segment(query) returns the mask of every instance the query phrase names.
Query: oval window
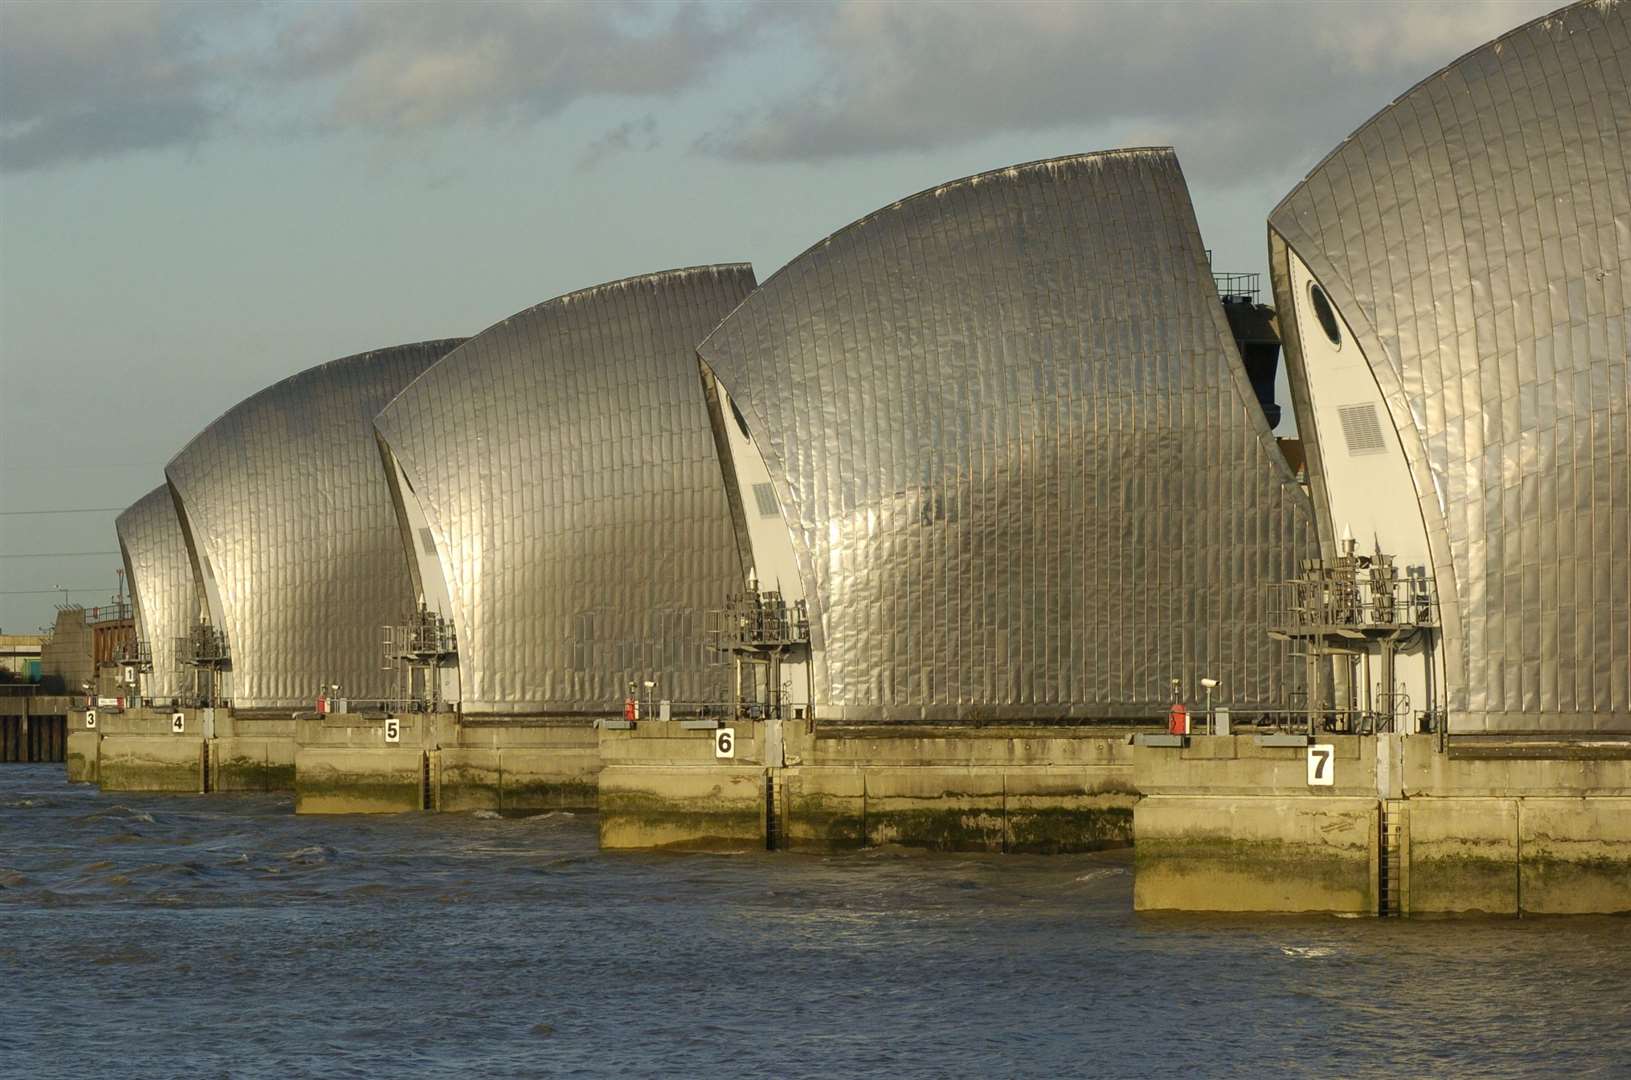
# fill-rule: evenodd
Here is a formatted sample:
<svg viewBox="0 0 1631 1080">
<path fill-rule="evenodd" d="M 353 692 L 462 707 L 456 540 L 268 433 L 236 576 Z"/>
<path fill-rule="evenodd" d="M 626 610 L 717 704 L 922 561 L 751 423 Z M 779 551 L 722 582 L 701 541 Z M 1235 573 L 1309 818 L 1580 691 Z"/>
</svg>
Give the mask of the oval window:
<svg viewBox="0 0 1631 1080">
<path fill-rule="evenodd" d="M 1323 289 L 1316 283 L 1310 283 L 1309 290 L 1310 298 L 1316 318 L 1332 346 L 1340 347 L 1342 343 L 1340 326 L 1334 311 Z"/>
</svg>

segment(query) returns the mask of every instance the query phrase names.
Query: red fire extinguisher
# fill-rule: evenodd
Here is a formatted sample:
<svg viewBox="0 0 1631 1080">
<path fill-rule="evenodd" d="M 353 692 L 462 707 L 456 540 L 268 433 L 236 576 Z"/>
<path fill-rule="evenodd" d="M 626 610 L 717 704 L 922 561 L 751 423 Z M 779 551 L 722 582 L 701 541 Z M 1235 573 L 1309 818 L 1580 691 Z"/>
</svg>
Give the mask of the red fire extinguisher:
<svg viewBox="0 0 1631 1080">
<path fill-rule="evenodd" d="M 1180 702 L 1174 702 L 1169 709 L 1169 734 L 1176 735 L 1189 735 L 1189 718 L 1186 706 Z"/>
</svg>

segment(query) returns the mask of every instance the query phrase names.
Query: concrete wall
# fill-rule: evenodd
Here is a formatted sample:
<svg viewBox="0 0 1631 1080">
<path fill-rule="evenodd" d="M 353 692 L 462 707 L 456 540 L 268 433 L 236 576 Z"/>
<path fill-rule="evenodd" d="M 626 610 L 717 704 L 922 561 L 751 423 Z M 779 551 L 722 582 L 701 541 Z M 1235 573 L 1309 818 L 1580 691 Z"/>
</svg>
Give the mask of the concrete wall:
<svg viewBox="0 0 1631 1080">
<path fill-rule="evenodd" d="M 210 790 L 221 792 L 293 792 L 295 785 L 295 719 L 243 718 L 230 716 L 218 709 L 214 727 L 215 736 L 210 743 Z"/>
<path fill-rule="evenodd" d="M 594 729 L 586 723 L 517 719 L 492 722 L 464 722 L 450 714 L 402 716 L 397 743 L 386 742 L 386 720 L 349 716 L 308 718 L 297 721 L 294 757 L 296 808 L 298 813 L 363 813 L 413 810 L 530 812 L 559 809 L 594 810 L 600 761 Z"/>
<path fill-rule="evenodd" d="M 1136 747 L 1133 782 L 1144 795 L 1135 812 L 1136 855 L 1135 906 L 1139 909 L 1377 913 L 1382 903 L 1383 868 L 1388 866 L 1400 914 L 1475 913 L 1515 914 L 1631 911 L 1631 744 L 1523 743 L 1438 751 L 1434 736 L 1322 737 L 1336 752 L 1333 787 L 1307 785 L 1306 748 L 1258 746 L 1252 736 L 1196 737 L 1182 747 Z M 1384 833 L 1384 811 L 1393 829 Z"/>
<path fill-rule="evenodd" d="M 1259 746 L 1254 736 L 1192 736 L 1184 747 L 1136 746 L 1133 751 L 1134 783 L 1144 797 L 1135 808 L 1135 908 L 1139 910 L 1346 912 L 1376 911 L 1379 831 L 1376 740 L 1351 736 L 1321 738 L 1334 748 L 1332 787 L 1309 787 L 1305 746 Z"/>
<path fill-rule="evenodd" d="M 1162 796 L 1145 797 L 1135 809 L 1135 910 L 1306 912 L 1373 912 L 1377 909 L 1378 803 L 1374 798 L 1322 797 Z"/>
<path fill-rule="evenodd" d="M 1403 758 L 1409 832 L 1407 911 L 1418 913 L 1566 913 L 1631 911 L 1631 745 L 1613 740 L 1548 742 L 1532 740 L 1498 742 L 1452 741 L 1449 753 L 1438 753 L 1430 737 L 1406 739 Z"/>
<path fill-rule="evenodd" d="M 1134 792 L 1127 732 L 1077 726 L 820 726 L 795 721 L 784 724 L 782 766 L 767 763 L 767 724 L 740 721 L 730 725 L 737 735 L 734 759 L 716 758 L 713 729 L 686 728 L 682 723 L 641 720 L 633 730 L 602 730 L 601 842 L 607 848 L 765 848 L 770 823 L 775 823 L 775 847 L 821 851 L 894 844 L 957 851 L 1063 852 L 1125 846 L 1130 843 Z"/>
</svg>

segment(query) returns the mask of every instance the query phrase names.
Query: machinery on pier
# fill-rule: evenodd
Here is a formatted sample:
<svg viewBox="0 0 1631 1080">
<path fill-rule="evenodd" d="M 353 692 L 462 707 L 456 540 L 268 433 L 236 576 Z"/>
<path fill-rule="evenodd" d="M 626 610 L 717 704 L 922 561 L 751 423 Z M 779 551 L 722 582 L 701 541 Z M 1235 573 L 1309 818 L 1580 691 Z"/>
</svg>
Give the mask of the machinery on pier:
<svg viewBox="0 0 1631 1080">
<path fill-rule="evenodd" d="M 1369 555 L 1358 554 L 1354 538 L 1344 537 L 1337 558 L 1304 560 L 1302 574 L 1276 586 L 1270 637 L 1291 642 L 1307 665 L 1308 704 L 1305 717 L 1310 735 L 1319 730 L 1366 733 L 1423 730 L 1439 726 L 1442 710 L 1435 705 L 1433 658 L 1439 624 L 1438 602 L 1432 578 L 1416 567 L 1402 576 L 1392 556 L 1378 551 Z M 1398 657 L 1405 652 L 1422 656 L 1422 700 L 1413 703 L 1397 673 Z M 1329 663 L 1335 700 L 1327 707 L 1321 689 Z"/>
<path fill-rule="evenodd" d="M 230 651 L 225 633 L 207 621 L 202 619 L 192 625 L 189 635 L 176 641 L 175 654 L 183 673 L 180 684 L 192 687 L 186 703 L 194 707 L 207 708 L 227 704 L 227 681 L 231 666 Z"/>
<path fill-rule="evenodd" d="M 802 599 L 789 603 L 779 589 L 761 590 L 751 577 L 747 589 L 728 598 L 724 608 L 708 612 L 708 639 L 713 650 L 731 655 L 734 669 L 733 717 L 751 719 L 781 719 L 788 707 L 802 714 L 803 703 L 789 703 L 783 681 L 784 665 L 808 662 L 810 629 L 807 605 Z"/>
<path fill-rule="evenodd" d="M 395 672 L 393 707 L 398 712 L 435 713 L 447 707 L 442 681 L 443 667 L 457 656 L 457 640 L 454 625 L 450 620 L 421 601 L 407 624 L 382 626 L 382 668 Z"/>
</svg>

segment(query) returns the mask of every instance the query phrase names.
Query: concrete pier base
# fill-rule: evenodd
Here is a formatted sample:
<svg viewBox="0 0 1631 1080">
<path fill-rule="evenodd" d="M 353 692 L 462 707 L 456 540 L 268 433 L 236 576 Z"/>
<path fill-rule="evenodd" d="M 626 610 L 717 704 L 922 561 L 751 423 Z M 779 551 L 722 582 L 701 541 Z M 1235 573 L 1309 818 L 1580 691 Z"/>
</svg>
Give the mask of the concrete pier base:
<svg viewBox="0 0 1631 1080">
<path fill-rule="evenodd" d="M 100 733 L 93 730 L 71 729 L 67 733 L 65 759 L 67 781 L 71 783 L 98 783 Z"/>
<path fill-rule="evenodd" d="M 294 790 L 295 772 L 296 720 L 279 718 L 249 718 L 225 716 L 219 710 L 214 725 L 214 737 L 210 741 L 210 790 L 221 792 L 289 792 Z"/>
<path fill-rule="evenodd" d="M 1135 793 L 1126 731 L 1068 725 L 1017 727 L 782 724 L 780 764 L 771 765 L 773 735 L 766 722 L 734 721 L 732 757 L 717 756 L 715 728 L 677 721 L 640 720 L 632 727 L 601 730 L 601 845 L 609 849 L 778 849 L 828 851 L 890 844 L 950 851 L 1067 852 L 1126 846 L 1130 841 Z"/>
<path fill-rule="evenodd" d="M 404 716 L 395 721 L 395 742 L 386 719 L 343 715 L 298 720 L 294 758 L 294 786 L 297 813 L 392 813 L 412 810 L 528 812 L 595 809 L 599 761 L 593 726 L 587 723 L 521 719 L 497 721 L 465 720 L 450 714 Z"/>
<path fill-rule="evenodd" d="M 1351 914 L 1530 914 L 1631 912 L 1631 743 L 1530 742 L 1521 758 L 1495 742 L 1439 751 L 1434 736 L 1320 736 L 1334 751 L 1332 786 L 1309 786 L 1306 746 L 1264 746 L 1253 736 L 1189 737 L 1182 746 L 1138 746 L 1134 752 L 1134 781 L 1145 796 L 1135 809 L 1135 907 L 1140 910 L 1323 912 Z"/>
<path fill-rule="evenodd" d="M 98 710 L 96 729 L 81 727 L 75 732 L 76 748 L 95 755 L 94 778 L 102 790 L 200 794 L 210 790 L 208 725 L 207 710 L 186 709 L 170 710 L 132 709 L 123 711 Z M 75 714 L 83 726 L 85 713 Z M 172 718 L 178 715 L 182 718 L 179 727 Z M 74 763 L 70 762 L 70 779 L 74 772 Z"/>
</svg>

